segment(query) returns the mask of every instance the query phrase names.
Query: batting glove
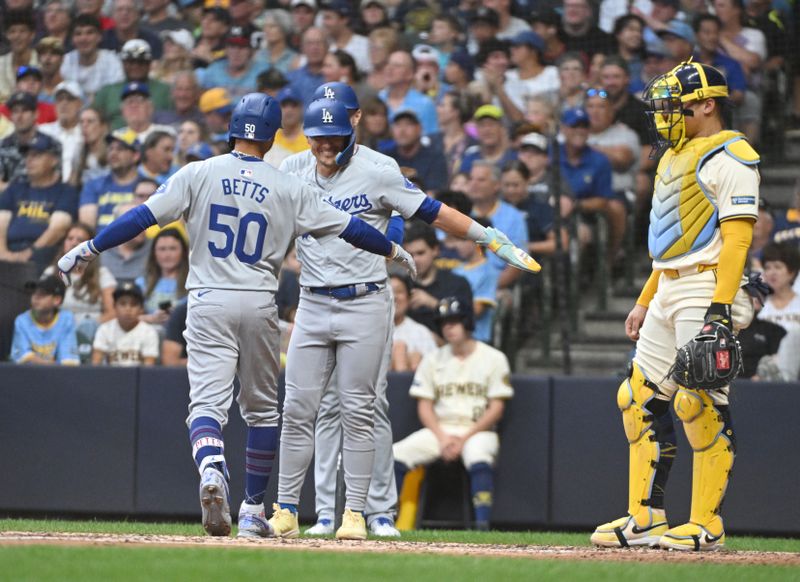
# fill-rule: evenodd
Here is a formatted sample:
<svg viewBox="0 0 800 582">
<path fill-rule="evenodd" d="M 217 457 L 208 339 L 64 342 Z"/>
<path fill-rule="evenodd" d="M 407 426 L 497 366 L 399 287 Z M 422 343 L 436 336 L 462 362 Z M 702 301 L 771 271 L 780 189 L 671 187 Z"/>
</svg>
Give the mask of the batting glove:
<svg viewBox="0 0 800 582">
<path fill-rule="evenodd" d="M 401 246 L 395 243 L 392 243 L 392 251 L 388 258 L 395 263 L 396 263 L 406 269 L 413 280 L 416 280 L 417 276 L 417 270 L 416 265 L 411 255 Z"/>
<path fill-rule="evenodd" d="M 536 273 L 541 270 L 541 265 L 524 251 L 513 244 L 504 233 L 493 227 L 486 228 L 484 237 L 478 240 L 477 243 L 487 247 L 508 264 L 518 269 L 530 272 Z"/>
<path fill-rule="evenodd" d="M 95 249 L 91 240 L 81 243 L 69 251 L 58 261 L 59 277 L 66 286 L 71 286 L 71 274 L 79 275 L 83 273 L 88 263 L 95 259 L 100 253 Z"/>
</svg>

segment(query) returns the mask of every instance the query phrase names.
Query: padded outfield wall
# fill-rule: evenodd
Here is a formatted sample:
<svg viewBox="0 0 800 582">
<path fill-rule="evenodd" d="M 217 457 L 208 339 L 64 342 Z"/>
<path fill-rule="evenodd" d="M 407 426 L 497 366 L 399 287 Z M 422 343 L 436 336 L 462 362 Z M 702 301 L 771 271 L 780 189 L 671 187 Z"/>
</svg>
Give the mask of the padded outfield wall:
<svg viewBox="0 0 800 582">
<path fill-rule="evenodd" d="M 7 515 L 47 514 L 198 518 L 197 473 L 190 456 L 185 420 L 188 403 L 188 381 L 184 369 L 150 368 L 58 368 L 0 365 L 0 433 L 4 447 L 3 494 L 0 498 L 0 512 Z M 500 426 L 501 440 L 493 521 L 497 528 L 590 528 L 623 514 L 627 505 L 627 445 L 615 401 L 617 378 L 534 377 L 512 377 L 516 393 Z M 800 457 L 795 446 L 800 384 L 776 384 L 738 381 L 732 392 L 732 411 L 739 449 L 723 513 L 729 532 L 800 535 Z M 666 501 L 670 522 L 676 524 L 688 519 L 692 454 L 679 426 L 678 457 L 669 479 Z M 407 396 L 410 375 L 390 375 L 389 392 L 395 440 L 419 428 L 415 402 Z M 232 506 L 237 509 L 242 496 L 245 430 L 234 402 L 225 432 L 226 452 L 232 475 Z M 313 520 L 313 474 L 311 470 L 303 491 L 301 518 Z M 274 500 L 278 480 L 273 477 L 267 499 Z"/>
</svg>

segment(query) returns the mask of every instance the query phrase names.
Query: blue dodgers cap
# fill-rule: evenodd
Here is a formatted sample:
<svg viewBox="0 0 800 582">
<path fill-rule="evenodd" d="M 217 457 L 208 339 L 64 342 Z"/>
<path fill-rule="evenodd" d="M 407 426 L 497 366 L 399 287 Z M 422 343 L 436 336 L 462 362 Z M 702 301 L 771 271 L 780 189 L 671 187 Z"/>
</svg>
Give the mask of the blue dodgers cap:
<svg viewBox="0 0 800 582">
<path fill-rule="evenodd" d="M 687 23 L 677 19 L 673 19 L 667 24 L 666 28 L 658 31 L 657 34 L 662 39 L 666 36 L 671 35 L 682 39 L 693 45 L 695 44 L 695 35 L 691 26 Z"/>
<path fill-rule="evenodd" d="M 541 52 L 545 51 L 545 44 L 543 39 L 538 34 L 531 30 L 527 30 L 519 33 L 514 37 L 510 41 L 511 46 L 515 46 L 526 45 Z"/>
<path fill-rule="evenodd" d="M 135 95 L 141 95 L 148 98 L 150 97 L 150 93 L 148 85 L 146 83 L 138 82 L 128 82 L 123 88 L 121 95 L 121 100 L 124 100 L 130 96 Z"/>
<path fill-rule="evenodd" d="M 213 157 L 214 153 L 210 145 L 204 142 L 199 142 L 194 144 L 187 149 L 185 157 L 186 157 L 187 161 L 191 158 L 202 161 Z"/>
<path fill-rule="evenodd" d="M 561 123 L 569 127 L 586 126 L 589 126 L 589 119 L 585 109 L 578 107 L 571 108 L 564 111 L 561 117 Z"/>
<path fill-rule="evenodd" d="M 293 102 L 301 104 L 303 103 L 303 100 L 295 89 L 287 85 L 280 90 L 276 95 L 276 99 L 280 105 L 286 102 Z"/>
</svg>

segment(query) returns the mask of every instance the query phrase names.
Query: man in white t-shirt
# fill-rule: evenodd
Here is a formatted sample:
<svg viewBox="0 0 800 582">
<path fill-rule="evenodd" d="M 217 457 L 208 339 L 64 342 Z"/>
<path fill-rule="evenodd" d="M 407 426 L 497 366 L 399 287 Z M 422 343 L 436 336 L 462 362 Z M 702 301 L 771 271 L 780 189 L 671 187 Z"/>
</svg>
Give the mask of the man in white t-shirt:
<svg viewBox="0 0 800 582">
<path fill-rule="evenodd" d="M 113 295 L 117 318 L 101 325 L 98 329 L 93 344 L 92 365 L 100 365 L 106 363 L 112 366 L 126 367 L 139 366 L 154 366 L 159 354 L 159 340 L 157 330 L 148 323 L 138 321 L 143 312 L 144 296 L 137 285 L 128 282 L 118 286 Z"/>
<path fill-rule="evenodd" d="M 57 121 L 45 124 L 39 126 L 39 130 L 59 140 L 62 146 L 62 182 L 69 182 L 78 168 L 83 142 L 79 121 L 79 117 L 83 104 L 83 93 L 80 87 L 75 82 L 63 81 L 56 86 L 54 93 Z"/>
<path fill-rule="evenodd" d="M 418 400 L 418 413 L 424 428 L 395 443 L 393 449 L 398 490 L 402 488 L 403 480 L 407 471 L 440 458 L 446 461 L 462 460 L 469 473 L 477 529 L 489 529 L 494 483 L 494 465 L 499 449 L 499 438 L 494 428 L 503 415 L 506 400 L 513 396 L 508 359 L 502 352 L 472 338 L 474 323 L 471 306 L 451 297 L 441 300 L 437 313 L 437 320 L 446 344 L 423 359 L 416 373 L 409 394 Z"/>
<path fill-rule="evenodd" d="M 542 61 L 545 48 L 544 40 L 531 29 L 520 33 L 511 39 L 510 61 L 515 68 L 509 70 L 505 73 L 504 92 L 507 99 L 504 99 L 503 93 L 498 94 L 504 109 L 513 120 L 520 120 L 526 110 L 528 99 L 535 96 L 542 95 L 555 98 L 560 87 L 560 80 L 558 70 L 555 66 L 545 66 Z"/>
<path fill-rule="evenodd" d="M 800 297 L 793 288 L 800 268 L 800 251 L 790 243 L 773 243 L 764 247 L 762 254 L 762 260 L 765 281 L 773 289 L 773 293 L 767 298 L 763 308 L 757 315 L 758 319 L 772 322 L 778 324 L 788 332 L 800 332 Z"/>
<path fill-rule="evenodd" d="M 406 316 L 411 292 L 410 284 L 407 278 L 395 275 L 390 278 L 393 291 L 395 307 L 391 371 L 416 371 L 423 357 L 437 349 L 436 341 L 431 331 L 425 326 Z"/>
<path fill-rule="evenodd" d="M 114 51 L 99 48 L 102 38 L 101 24 L 97 18 L 91 15 L 84 14 L 78 16 L 73 23 L 72 40 L 75 49 L 65 55 L 61 68 L 61 74 L 65 80 L 77 83 L 90 98 L 104 86 L 124 80 L 124 73 L 121 60 Z"/>
</svg>

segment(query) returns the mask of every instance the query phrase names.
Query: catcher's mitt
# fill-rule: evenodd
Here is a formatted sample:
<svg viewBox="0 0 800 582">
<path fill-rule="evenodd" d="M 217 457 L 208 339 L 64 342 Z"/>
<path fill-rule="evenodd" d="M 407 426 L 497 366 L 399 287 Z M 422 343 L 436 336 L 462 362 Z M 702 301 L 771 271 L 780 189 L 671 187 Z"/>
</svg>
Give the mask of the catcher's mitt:
<svg viewBox="0 0 800 582">
<path fill-rule="evenodd" d="M 670 371 L 671 378 L 683 387 L 701 390 L 711 390 L 723 387 L 731 383 L 740 373 L 742 365 L 741 347 L 733 332 L 724 324 L 712 321 L 704 325 L 700 333 L 678 350 L 675 362 Z"/>
</svg>

